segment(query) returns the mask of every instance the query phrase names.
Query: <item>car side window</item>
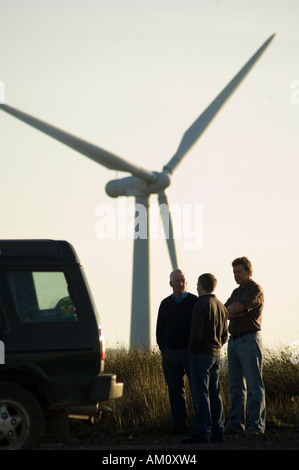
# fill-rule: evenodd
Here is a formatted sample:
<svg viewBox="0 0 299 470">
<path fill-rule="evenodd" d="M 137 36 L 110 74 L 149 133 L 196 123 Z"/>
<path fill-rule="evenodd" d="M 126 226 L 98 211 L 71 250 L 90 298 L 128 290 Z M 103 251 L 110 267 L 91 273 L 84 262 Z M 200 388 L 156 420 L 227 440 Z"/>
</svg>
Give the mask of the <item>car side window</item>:
<svg viewBox="0 0 299 470">
<path fill-rule="evenodd" d="M 7 272 L 7 277 L 9 286 L 19 319 L 24 323 L 67 322 L 74 322 L 78 321 L 77 313 L 69 291 L 67 280 L 63 272 L 48 272 L 38 271 L 34 272 L 24 271 Z"/>
</svg>

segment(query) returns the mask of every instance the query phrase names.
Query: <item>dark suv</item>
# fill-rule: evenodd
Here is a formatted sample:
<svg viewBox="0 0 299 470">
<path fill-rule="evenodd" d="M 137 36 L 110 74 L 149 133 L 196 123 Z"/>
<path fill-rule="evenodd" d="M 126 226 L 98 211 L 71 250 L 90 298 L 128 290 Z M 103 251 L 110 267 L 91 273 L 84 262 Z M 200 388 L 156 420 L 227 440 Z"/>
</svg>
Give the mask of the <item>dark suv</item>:
<svg viewBox="0 0 299 470">
<path fill-rule="evenodd" d="M 112 374 L 104 374 L 104 365 L 105 353 L 102 330 L 97 323 L 95 308 L 82 267 L 72 246 L 67 241 L 39 240 L 0 240 L 0 342 L 1 348 L 0 353 L 0 449 L 30 449 L 37 445 L 43 431 L 45 417 L 49 414 L 60 413 L 92 416 L 98 412 L 100 402 L 121 397 L 124 384 L 116 382 L 116 376 Z"/>
</svg>

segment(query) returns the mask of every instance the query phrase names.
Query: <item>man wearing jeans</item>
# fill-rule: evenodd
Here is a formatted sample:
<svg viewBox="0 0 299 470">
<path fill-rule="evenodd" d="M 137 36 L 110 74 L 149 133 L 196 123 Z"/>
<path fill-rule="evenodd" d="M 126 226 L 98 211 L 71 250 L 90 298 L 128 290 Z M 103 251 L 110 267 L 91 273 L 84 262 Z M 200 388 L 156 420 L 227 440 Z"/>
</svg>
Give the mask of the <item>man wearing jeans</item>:
<svg viewBox="0 0 299 470">
<path fill-rule="evenodd" d="M 261 328 L 262 312 L 264 304 L 264 297 L 262 288 L 252 280 L 252 266 L 250 261 L 245 257 L 235 259 L 232 264 L 235 280 L 239 287 L 233 291 L 225 305 L 229 313 L 229 330 L 230 336 L 228 344 L 228 379 L 231 403 L 230 415 L 226 428 L 226 433 L 244 433 L 246 421 L 246 403 L 248 395 L 248 403 L 249 425 L 247 433 L 253 435 L 259 435 L 264 433 L 265 427 L 265 392 L 262 377 L 262 356 L 260 332 Z"/>
<path fill-rule="evenodd" d="M 186 430 L 187 422 L 187 415 L 185 393 L 184 376 L 190 377 L 190 360 L 188 348 L 193 307 L 199 299 L 196 295 L 187 292 L 187 280 L 185 274 L 181 270 L 177 269 L 170 274 L 170 285 L 174 293 L 166 298 L 160 304 L 157 321 L 156 332 L 157 343 L 161 351 L 162 357 L 162 364 L 165 377 L 168 388 L 173 424 L 171 434 L 178 434 L 182 433 Z"/>
<path fill-rule="evenodd" d="M 219 378 L 220 356 L 221 348 L 228 338 L 227 317 L 228 313 L 226 309 L 213 293 L 217 283 L 217 279 L 211 274 L 207 273 L 199 276 L 197 287 L 199 299 L 193 310 L 189 348 L 190 352 L 191 385 L 194 408 L 194 419 L 193 417 L 194 428 L 193 433 L 190 438 L 183 439 L 183 443 L 202 443 L 212 441 L 223 441 L 224 423 L 224 415 L 222 403 L 220 395 Z"/>
</svg>

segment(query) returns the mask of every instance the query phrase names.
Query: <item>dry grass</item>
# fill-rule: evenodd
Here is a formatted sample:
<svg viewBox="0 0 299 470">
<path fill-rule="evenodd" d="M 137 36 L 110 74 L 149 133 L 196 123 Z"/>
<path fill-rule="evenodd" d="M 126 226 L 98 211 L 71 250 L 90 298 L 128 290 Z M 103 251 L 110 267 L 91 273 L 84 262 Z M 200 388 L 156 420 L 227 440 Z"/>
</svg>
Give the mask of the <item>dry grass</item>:
<svg viewBox="0 0 299 470">
<path fill-rule="evenodd" d="M 107 352 L 106 366 L 105 371 L 115 373 L 118 380 L 124 382 L 124 393 L 122 398 L 108 403 L 113 411 L 113 420 L 110 419 L 110 431 L 127 434 L 140 434 L 154 431 L 156 432 L 168 430 L 171 425 L 170 411 L 167 388 L 165 382 L 162 369 L 160 353 L 158 350 L 137 350 L 129 351 L 123 350 Z M 264 358 L 264 371 L 263 375 L 266 390 L 267 406 L 267 425 L 282 425 L 286 426 L 293 425 L 299 422 L 299 365 L 293 364 L 291 360 L 291 353 L 286 349 L 282 348 L 277 351 L 265 351 Z M 226 415 L 229 410 L 229 396 L 227 378 L 227 360 L 224 355 L 221 367 L 221 382 L 222 398 Z M 189 411 L 190 423 L 192 418 L 192 402 L 188 385 L 187 383 L 186 392 Z"/>
</svg>

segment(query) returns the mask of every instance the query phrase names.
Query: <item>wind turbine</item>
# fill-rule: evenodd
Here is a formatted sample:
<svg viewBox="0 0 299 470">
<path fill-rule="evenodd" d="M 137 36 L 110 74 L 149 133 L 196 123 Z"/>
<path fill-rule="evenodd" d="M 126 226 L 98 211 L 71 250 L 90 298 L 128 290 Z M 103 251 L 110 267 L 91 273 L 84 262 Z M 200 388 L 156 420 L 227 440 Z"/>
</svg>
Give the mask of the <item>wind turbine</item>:
<svg viewBox="0 0 299 470">
<path fill-rule="evenodd" d="M 171 183 L 171 175 L 181 162 L 191 148 L 195 144 L 221 108 L 239 85 L 271 42 L 275 35 L 273 34 L 264 43 L 206 109 L 186 131 L 175 154 L 160 172 L 150 171 L 141 167 L 107 151 L 42 121 L 10 106 L 0 102 L 0 108 L 24 122 L 50 136 L 107 168 L 130 173 L 131 176 L 111 181 L 106 186 L 106 192 L 110 197 L 129 196 L 135 196 L 136 212 L 141 207 L 145 208 L 147 236 L 143 238 L 135 237 L 134 244 L 133 267 L 132 304 L 131 315 L 131 329 L 130 346 L 150 347 L 150 271 L 149 248 L 149 217 L 150 195 L 157 194 L 162 215 L 163 223 L 166 230 L 166 236 L 171 263 L 174 270 L 178 267 L 178 259 L 174 241 L 172 221 L 169 211 L 169 206 L 165 190 Z"/>
</svg>

